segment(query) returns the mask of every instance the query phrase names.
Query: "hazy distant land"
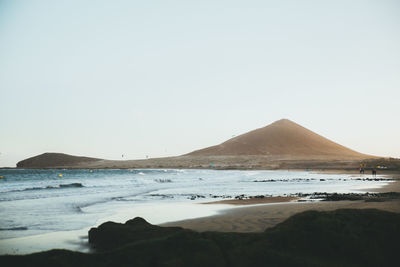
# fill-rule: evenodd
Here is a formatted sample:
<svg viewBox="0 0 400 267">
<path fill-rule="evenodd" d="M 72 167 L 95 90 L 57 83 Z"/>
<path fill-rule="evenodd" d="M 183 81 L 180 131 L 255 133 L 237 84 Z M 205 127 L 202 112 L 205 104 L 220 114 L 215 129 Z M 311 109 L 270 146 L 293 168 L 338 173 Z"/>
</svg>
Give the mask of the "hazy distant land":
<svg viewBox="0 0 400 267">
<path fill-rule="evenodd" d="M 287 119 L 282 119 L 262 128 L 251 131 L 228 140 L 221 144 L 194 151 L 181 156 L 138 160 L 109 160 L 94 158 L 73 156 L 60 153 L 46 153 L 17 162 L 17 168 L 140 168 L 204 168 L 227 169 L 358 169 L 362 163 L 367 168 L 375 168 L 378 164 L 391 169 L 400 169 L 400 160 L 367 155 L 355 151 L 329 140 Z"/>
</svg>

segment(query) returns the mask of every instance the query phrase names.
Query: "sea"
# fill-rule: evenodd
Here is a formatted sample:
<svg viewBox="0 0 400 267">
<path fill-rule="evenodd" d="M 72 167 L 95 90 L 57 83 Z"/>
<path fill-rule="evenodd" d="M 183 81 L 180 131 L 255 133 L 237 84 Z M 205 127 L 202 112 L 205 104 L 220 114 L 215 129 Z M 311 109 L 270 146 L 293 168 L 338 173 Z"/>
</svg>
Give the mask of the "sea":
<svg viewBox="0 0 400 267">
<path fill-rule="evenodd" d="M 109 220 L 120 222 L 139 216 L 154 224 L 213 215 L 229 208 L 235 208 L 231 205 L 201 205 L 199 203 L 234 198 L 241 195 L 248 196 L 288 196 L 300 193 L 308 193 L 321 192 L 354 193 L 384 186 L 390 181 L 372 178 L 369 174 L 361 175 L 318 173 L 307 171 L 229 170 L 187 169 L 45 169 L 0 169 L 0 192 L 0 254 L 25 254 L 55 248 L 63 248 L 85 252 L 90 250 L 87 245 L 87 230 Z"/>
</svg>

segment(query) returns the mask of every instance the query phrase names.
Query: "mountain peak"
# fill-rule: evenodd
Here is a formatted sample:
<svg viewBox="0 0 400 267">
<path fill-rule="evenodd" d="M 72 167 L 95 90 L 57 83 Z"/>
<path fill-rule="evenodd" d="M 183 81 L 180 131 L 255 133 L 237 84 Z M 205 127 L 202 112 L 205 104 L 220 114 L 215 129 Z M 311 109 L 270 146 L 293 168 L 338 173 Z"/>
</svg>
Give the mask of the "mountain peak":
<svg viewBox="0 0 400 267">
<path fill-rule="evenodd" d="M 284 118 L 281 119 L 274 122 L 272 123 L 294 123 L 294 122 L 288 119 Z"/>
<path fill-rule="evenodd" d="M 340 145 L 307 129 L 292 121 L 284 118 L 262 128 L 257 129 L 230 139 L 218 145 L 206 148 L 192 152 L 186 155 L 201 156 L 209 156 L 230 155 L 234 156 L 245 155 L 257 155 L 293 157 L 298 159 L 321 158 L 367 158 L 371 156 L 362 154 Z"/>
<path fill-rule="evenodd" d="M 278 120 L 264 127 L 273 126 L 287 127 L 290 126 L 298 126 L 302 127 L 300 125 L 288 119 L 285 118 Z"/>
</svg>

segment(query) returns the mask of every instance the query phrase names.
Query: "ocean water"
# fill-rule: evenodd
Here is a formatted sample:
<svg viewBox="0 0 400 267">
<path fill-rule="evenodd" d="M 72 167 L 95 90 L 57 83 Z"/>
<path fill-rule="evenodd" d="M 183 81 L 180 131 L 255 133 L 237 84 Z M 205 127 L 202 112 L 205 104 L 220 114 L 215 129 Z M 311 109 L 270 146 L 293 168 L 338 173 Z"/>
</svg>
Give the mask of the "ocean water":
<svg viewBox="0 0 400 267">
<path fill-rule="evenodd" d="M 297 193 L 330 192 L 346 193 L 355 192 L 368 188 L 376 188 L 386 185 L 387 181 L 362 181 L 360 177 L 343 174 L 321 174 L 309 172 L 289 171 L 232 170 L 158 169 L 58 170 L 40 170 L 6 169 L 0 171 L 0 204 L 0 250 L 19 238 L 37 236 L 59 232 L 83 230 L 110 219 L 122 221 L 140 215 L 152 223 L 159 223 L 214 214 L 227 205 L 193 205 L 197 203 L 234 197 L 243 194 L 251 196 L 258 195 L 288 195 Z M 371 177 L 365 174 L 362 178 Z"/>
</svg>

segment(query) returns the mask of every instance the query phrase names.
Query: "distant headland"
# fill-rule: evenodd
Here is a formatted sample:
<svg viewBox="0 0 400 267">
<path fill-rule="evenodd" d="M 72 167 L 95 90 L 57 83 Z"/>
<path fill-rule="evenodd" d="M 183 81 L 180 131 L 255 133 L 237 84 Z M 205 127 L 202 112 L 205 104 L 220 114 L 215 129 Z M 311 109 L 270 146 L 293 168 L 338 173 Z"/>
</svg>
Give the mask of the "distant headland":
<svg viewBox="0 0 400 267">
<path fill-rule="evenodd" d="M 112 160 L 75 156 L 59 153 L 46 153 L 23 160 L 17 163 L 17 168 L 204 168 L 227 169 L 352 169 L 359 168 L 361 163 L 367 168 L 375 168 L 377 164 L 394 169 L 400 168 L 400 160 L 363 154 L 343 146 L 330 140 L 287 119 L 282 119 L 262 128 L 251 131 L 228 140 L 218 145 L 197 150 L 181 156 L 138 160 Z"/>
</svg>

